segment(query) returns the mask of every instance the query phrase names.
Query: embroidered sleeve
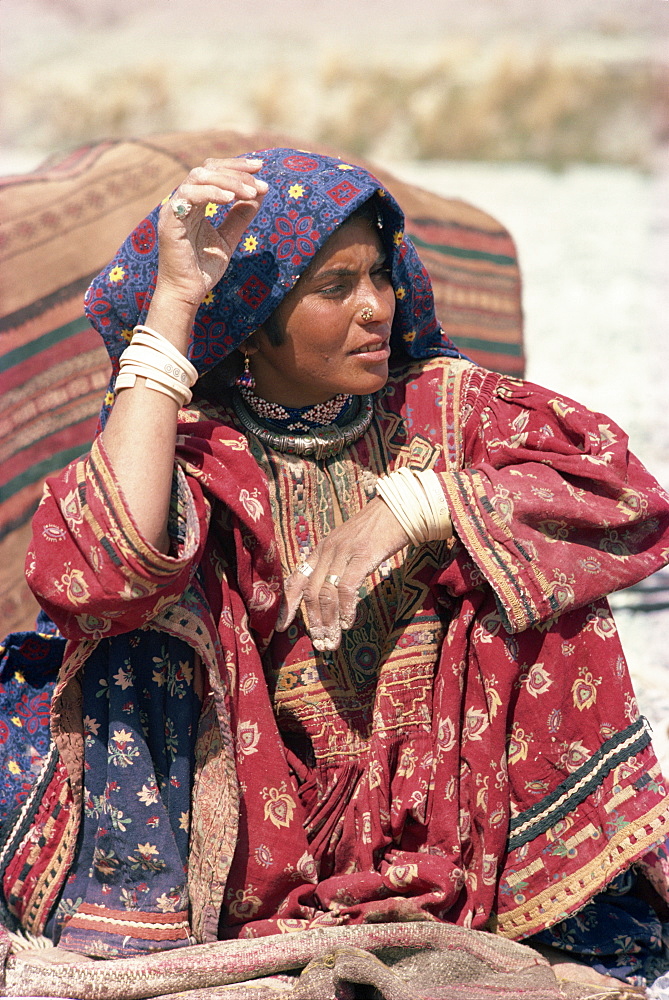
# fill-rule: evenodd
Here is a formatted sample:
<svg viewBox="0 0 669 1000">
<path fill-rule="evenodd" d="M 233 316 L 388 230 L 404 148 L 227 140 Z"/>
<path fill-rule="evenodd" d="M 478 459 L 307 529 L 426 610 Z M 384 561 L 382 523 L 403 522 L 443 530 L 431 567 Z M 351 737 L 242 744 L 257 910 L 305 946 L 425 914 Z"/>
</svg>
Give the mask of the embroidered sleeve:
<svg viewBox="0 0 669 1000">
<path fill-rule="evenodd" d="M 125 501 L 99 438 L 86 458 L 73 462 L 61 475 L 48 480 L 33 523 L 33 540 L 27 556 L 27 580 L 40 603 L 67 638 L 97 638 L 124 632 L 144 625 L 181 596 L 197 567 L 207 532 L 208 505 L 196 484 L 190 485 L 180 467 L 175 469 L 168 529 L 172 543 L 170 554 L 164 555 L 142 538 Z"/>
<path fill-rule="evenodd" d="M 517 632 L 638 582 L 669 560 L 669 497 L 627 448 L 627 437 L 613 422 L 556 393 L 509 378 L 502 378 L 479 413 L 475 406 L 464 427 L 464 469 L 441 475 L 455 530 L 470 559 L 468 573 L 462 571 L 466 559 L 455 558 L 441 580 L 455 593 L 485 580 L 493 587 L 508 632 Z"/>
</svg>

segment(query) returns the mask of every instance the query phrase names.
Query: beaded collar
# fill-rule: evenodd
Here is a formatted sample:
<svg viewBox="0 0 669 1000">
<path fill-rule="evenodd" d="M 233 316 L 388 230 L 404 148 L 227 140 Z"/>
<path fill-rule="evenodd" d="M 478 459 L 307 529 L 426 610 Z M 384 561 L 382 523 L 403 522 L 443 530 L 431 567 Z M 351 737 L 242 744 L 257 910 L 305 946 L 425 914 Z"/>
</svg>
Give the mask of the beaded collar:
<svg viewBox="0 0 669 1000">
<path fill-rule="evenodd" d="M 283 405 L 265 400 L 256 394 L 250 387 L 241 385 L 239 390 L 249 411 L 272 426 L 272 429 L 282 432 L 305 432 L 335 423 L 345 423 L 353 403 L 353 395 L 339 394 L 326 402 L 299 408 L 285 407 Z"/>
<path fill-rule="evenodd" d="M 252 434 L 265 444 L 280 452 L 305 456 L 312 456 L 317 459 L 327 458 L 337 454 L 364 434 L 371 422 L 373 414 L 373 397 L 369 395 L 352 397 L 347 412 L 349 418 L 346 422 L 338 423 L 333 422 L 310 428 L 306 433 L 285 432 L 274 430 L 260 423 L 259 417 L 248 408 L 239 388 L 234 388 L 232 394 L 232 401 L 235 413 L 247 432 Z"/>
</svg>

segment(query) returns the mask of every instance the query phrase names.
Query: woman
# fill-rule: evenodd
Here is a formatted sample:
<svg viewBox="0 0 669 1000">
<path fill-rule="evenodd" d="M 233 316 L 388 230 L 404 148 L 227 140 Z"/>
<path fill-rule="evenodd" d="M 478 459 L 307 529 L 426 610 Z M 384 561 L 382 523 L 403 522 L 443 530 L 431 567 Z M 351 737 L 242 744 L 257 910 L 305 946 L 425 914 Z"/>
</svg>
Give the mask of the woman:
<svg viewBox="0 0 669 1000">
<path fill-rule="evenodd" d="M 204 163 L 137 229 L 87 292 L 87 310 L 112 356 L 113 378 L 92 454 L 50 481 L 36 518 L 27 574 L 32 588 L 69 643 L 51 707 L 54 749 L 19 818 L 5 835 L 3 885 L 8 909 L 18 924 L 90 955 L 126 954 L 202 941 L 358 922 L 441 920 L 524 939 L 553 926 L 576 947 L 564 920 L 634 865 L 666 898 L 664 839 L 669 831 L 669 800 L 634 699 L 605 594 L 642 579 L 667 561 L 668 497 L 626 449 L 626 438 L 611 422 L 550 391 L 485 371 L 466 361 L 439 331 L 427 272 L 403 234 L 401 210 L 368 172 L 345 162 L 292 150 L 268 150 L 253 157 Z"/>
</svg>

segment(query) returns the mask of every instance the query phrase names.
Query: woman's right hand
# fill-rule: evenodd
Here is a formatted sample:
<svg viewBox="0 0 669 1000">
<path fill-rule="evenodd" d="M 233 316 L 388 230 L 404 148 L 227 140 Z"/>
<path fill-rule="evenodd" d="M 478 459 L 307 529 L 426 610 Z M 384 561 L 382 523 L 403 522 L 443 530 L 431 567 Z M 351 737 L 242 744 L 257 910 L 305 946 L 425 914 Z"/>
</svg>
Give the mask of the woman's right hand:
<svg viewBox="0 0 669 1000">
<path fill-rule="evenodd" d="M 182 354 L 187 355 L 194 319 L 202 300 L 221 278 L 244 231 L 256 215 L 268 186 L 254 175 L 262 164 L 260 160 L 236 159 L 211 159 L 190 172 L 161 210 L 158 223 L 159 257 L 156 286 L 144 324 L 167 338 Z M 118 394 L 103 434 L 104 445 L 129 508 L 144 539 L 163 553 L 170 551 L 167 524 L 173 473 L 177 421 L 177 408 L 174 400 L 145 386 L 145 378 L 138 377 L 134 387 L 124 389 Z M 207 205 L 231 204 L 218 230 L 213 228 L 206 213 Z M 186 199 L 193 206 L 184 219 L 176 218 L 173 205 L 175 199 Z"/>
<path fill-rule="evenodd" d="M 265 181 L 253 175 L 262 167 L 262 159 L 232 158 L 228 159 L 210 159 L 192 170 L 161 209 L 158 226 L 159 248 L 159 269 L 154 300 L 166 297 L 196 311 L 202 300 L 221 278 L 243 233 L 256 214 L 268 187 Z M 232 203 L 218 230 L 212 226 L 207 215 L 207 205 L 226 205 Z M 179 198 L 193 206 L 182 220 L 176 216 L 173 206 Z"/>
</svg>

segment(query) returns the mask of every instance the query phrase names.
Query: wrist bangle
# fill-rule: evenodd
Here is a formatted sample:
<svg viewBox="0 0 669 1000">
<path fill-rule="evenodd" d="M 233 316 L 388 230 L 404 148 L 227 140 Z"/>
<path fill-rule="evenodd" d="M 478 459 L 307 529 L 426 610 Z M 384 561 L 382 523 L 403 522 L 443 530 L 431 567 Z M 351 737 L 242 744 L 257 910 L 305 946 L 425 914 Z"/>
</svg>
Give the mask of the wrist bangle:
<svg viewBox="0 0 669 1000">
<path fill-rule="evenodd" d="M 125 377 L 129 375 L 140 376 L 153 383 L 159 384 L 170 390 L 170 394 L 175 393 L 183 406 L 192 400 L 192 391 L 180 382 L 172 378 L 167 374 L 152 367 L 143 365 L 137 362 L 128 362 L 120 368 L 119 378 L 123 378 L 119 388 L 129 387 Z"/>
<path fill-rule="evenodd" d="M 437 475 L 433 470 L 413 471 L 406 467 L 401 467 L 376 481 L 377 493 L 386 503 L 402 526 L 414 545 L 447 538 L 452 534 L 452 524 L 447 501 Z"/>
<path fill-rule="evenodd" d="M 131 388 L 135 386 L 138 375 L 145 378 L 145 384 L 146 388 L 159 392 L 164 395 L 169 396 L 177 405 L 179 410 L 191 400 L 188 398 L 184 397 L 183 393 L 172 387 L 164 383 L 158 382 L 142 372 L 128 371 L 124 371 L 116 378 L 115 389 L 116 393 L 126 388 Z"/>
<path fill-rule="evenodd" d="M 172 398 L 179 408 L 190 403 L 192 398 L 191 387 L 196 382 L 198 375 L 193 365 L 163 336 L 150 328 L 139 325 L 134 328 L 132 340 L 119 359 L 120 369 L 115 385 L 115 392 L 135 386 L 137 377 L 143 377 L 147 388 L 157 391 Z"/>
<path fill-rule="evenodd" d="M 133 341 L 120 357 L 121 370 L 130 363 L 139 364 L 163 374 L 181 384 L 187 389 L 194 384 L 190 376 L 190 372 L 185 369 L 182 362 L 186 360 L 182 358 L 180 363 L 163 353 L 143 344 L 136 344 L 133 337 Z"/>
<path fill-rule="evenodd" d="M 134 327 L 131 345 L 137 343 L 154 349 L 170 358 L 185 371 L 189 379 L 189 386 L 194 385 L 198 377 L 198 372 L 189 360 L 169 341 L 162 335 L 151 328 L 139 324 Z"/>
</svg>

